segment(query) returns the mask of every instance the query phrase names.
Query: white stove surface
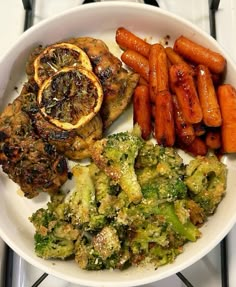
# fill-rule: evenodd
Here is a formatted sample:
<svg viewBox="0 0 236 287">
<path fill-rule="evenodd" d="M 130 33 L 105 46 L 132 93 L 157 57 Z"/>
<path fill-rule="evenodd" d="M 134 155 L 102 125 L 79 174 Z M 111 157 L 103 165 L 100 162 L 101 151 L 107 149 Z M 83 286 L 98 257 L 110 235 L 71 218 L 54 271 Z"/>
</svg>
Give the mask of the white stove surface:
<svg viewBox="0 0 236 287">
<path fill-rule="evenodd" d="M 24 12 L 21 0 L 14 0 L 6 1 L 0 0 L 0 33 L 1 37 L 0 50 L 0 58 L 20 35 L 23 31 L 24 21 Z M 210 287 L 221 287 L 221 266 L 220 247 L 219 245 L 201 260 L 184 270 L 182 274 L 190 281 L 193 286 Z M 234 30 L 236 29 L 236 0 L 221 0 L 219 9 L 216 14 L 217 38 L 219 42 L 228 52 L 236 63 L 236 34 Z M 209 32 L 208 9 L 208 1 L 204 0 L 177 0 L 158 0 L 161 8 L 168 10 L 177 14 L 196 24 L 205 31 Z M 25 287 L 32 286 L 37 279 L 43 274 L 43 272 L 29 264 L 14 253 L 13 276 L 12 287 Z M 81 4 L 82 0 L 36 0 L 35 23 L 70 8 Z M 228 247 L 229 286 L 236 287 L 236 249 L 235 245 L 236 237 L 236 224 L 227 237 Z M 142 287 L 182 287 L 186 285 L 175 275 L 165 279 Z M 79 287 L 79 285 L 74 285 L 49 275 L 40 285 L 42 287 Z M 4 258 L 5 250 L 3 241 L 0 240 L 0 284 L 3 277 L 5 263 Z"/>
</svg>

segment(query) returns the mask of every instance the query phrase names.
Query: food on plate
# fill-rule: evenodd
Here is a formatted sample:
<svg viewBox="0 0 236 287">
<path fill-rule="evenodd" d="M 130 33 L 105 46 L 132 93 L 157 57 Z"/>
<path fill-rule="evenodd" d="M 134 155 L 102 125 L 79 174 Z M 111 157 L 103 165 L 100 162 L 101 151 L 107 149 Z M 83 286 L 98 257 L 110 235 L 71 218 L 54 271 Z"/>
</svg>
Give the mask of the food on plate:
<svg viewBox="0 0 236 287">
<path fill-rule="evenodd" d="M 170 68 L 170 80 L 172 89 L 176 96 L 184 117 L 185 117 L 186 121 L 193 124 L 201 122 L 202 118 L 202 110 L 196 88 L 195 84 L 194 79 L 190 71 L 186 67 L 186 65 L 179 64 L 177 65 L 172 65 Z"/>
<path fill-rule="evenodd" d="M 82 49 L 75 45 L 68 43 L 60 43 L 56 44 L 50 45 L 44 49 L 42 51 L 36 58 L 34 62 L 34 80 L 40 87 L 46 79 L 47 79 L 63 68 L 68 67 L 83 67 L 88 70 L 92 71 L 92 66 L 90 60 L 88 56 Z"/>
<path fill-rule="evenodd" d="M 188 60 L 194 63 L 198 64 L 202 64 L 208 67 L 211 71 L 212 72 L 218 74 L 224 72 L 226 65 L 226 61 L 224 57 L 220 54 L 209 49 L 183 36 L 180 36 L 179 38 L 175 40 L 174 46 L 173 48 L 177 53 L 181 55 Z"/>
<path fill-rule="evenodd" d="M 130 31 L 123 27 L 119 27 L 116 31 L 116 35 L 115 39 L 117 43 L 122 49 L 126 50 L 128 49 L 133 50 L 137 52 L 146 57 L 148 57 L 150 52 L 151 44 L 148 43 L 139 37 L 132 33 Z"/>
<path fill-rule="evenodd" d="M 104 129 L 106 129 L 122 114 L 132 100 L 133 92 L 136 86 L 140 76 L 136 73 L 128 71 L 124 68 L 121 61 L 115 56 L 110 52 L 108 46 L 101 40 L 88 37 L 79 37 L 69 41 L 77 45 L 86 52 L 89 57 L 92 64 L 94 73 L 96 74 L 101 83 L 103 90 L 104 96 L 103 103 L 101 108 L 100 113 L 103 123 Z"/>
<path fill-rule="evenodd" d="M 177 100 L 176 95 L 172 95 L 173 107 L 173 111 L 175 130 L 177 138 L 181 141 L 180 142 L 186 145 L 188 145 L 192 143 L 196 137 L 194 128 L 192 124 L 186 121 L 186 120 L 181 109 Z"/>
<path fill-rule="evenodd" d="M 103 100 L 103 90 L 99 80 L 93 72 L 80 67 L 64 67 L 46 80 L 44 82 L 38 91 L 37 98 L 39 108 L 44 117 L 50 122 L 56 126 L 65 130 L 77 129 L 88 123 L 100 110 Z"/>
<path fill-rule="evenodd" d="M 26 67 L 27 79 L 19 96 L 3 112 L 0 117 L 0 138 L 1 144 L 0 161 L 4 170 L 21 188 L 27 198 L 33 198 L 41 191 L 50 193 L 50 201 L 45 208 L 41 208 L 34 212 L 30 219 L 35 228 L 34 242 L 36 255 L 45 259 L 74 259 L 80 268 L 87 270 L 122 269 L 143 264 L 153 264 L 155 268 L 173 262 L 187 242 L 195 242 L 201 235 L 200 228 L 216 210 L 226 192 L 227 168 L 208 149 L 218 150 L 221 146 L 220 136 L 229 131 L 235 119 L 226 116 L 230 101 L 234 105 L 235 90 L 228 89 L 228 85 L 222 85 L 218 76 L 213 80 L 211 64 L 189 62 L 189 57 L 182 52 L 178 53 L 176 47 L 168 49 L 159 43 L 149 44 L 124 28 L 118 28 L 116 35 L 116 41 L 123 50 L 120 60 L 110 52 L 108 46 L 101 40 L 88 37 L 74 38 L 44 47 L 40 46 L 30 54 Z M 132 132 L 125 131 L 104 136 L 110 126 L 123 112 L 133 99 L 133 119 L 134 127 Z M 185 164 L 175 148 L 180 148 L 197 157 Z M 89 163 L 74 162 L 71 170 L 67 160 L 80 160 L 89 157 Z M 73 185 L 65 191 L 62 186 L 71 179 Z M 224 104 L 224 97 L 230 94 L 228 106 Z M 224 152 L 231 152 L 227 144 L 223 144 Z M 192 44 L 195 50 L 203 51 Z"/>
<path fill-rule="evenodd" d="M 221 134 L 219 129 L 214 129 L 216 130 L 211 130 L 206 133 L 206 144 L 210 149 L 215 150 L 220 149 L 222 145 Z"/>
<path fill-rule="evenodd" d="M 149 139 L 151 134 L 152 129 L 151 114 L 151 108 L 149 90 L 148 86 L 139 84 L 136 88 L 134 92 L 133 99 L 134 112 L 133 119 L 133 123 L 139 125 L 141 129 L 142 137 L 144 139 Z"/>
<path fill-rule="evenodd" d="M 236 91 L 234 87 L 231 87 L 233 86 L 229 84 L 226 84 L 219 86 L 217 92 L 223 120 L 222 129 L 221 131 L 222 139 L 223 150 L 228 153 L 235 153 L 236 151 Z"/>
<path fill-rule="evenodd" d="M 151 46 L 149 56 L 149 81 L 150 97 L 152 102 L 155 103 L 157 94 L 160 92 L 169 90 L 169 83 L 168 68 L 167 57 L 163 46 L 162 45 L 157 43 Z"/>
<path fill-rule="evenodd" d="M 73 258 L 80 268 L 88 270 L 115 269 L 123 269 L 133 266 L 152 264 L 155 268 L 173 262 L 178 254 L 183 252 L 184 245 L 188 242 L 195 242 L 202 235 L 199 227 L 207 221 L 208 216 L 214 212 L 224 195 L 226 187 L 226 166 L 213 155 L 205 157 L 199 156 L 186 165 L 174 148 L 164 147 L 142 139 L 139 128 L 135 127 L 132 133 L 124 132 L 111 135 L 97 142 L 94 151 L 92 162 L 87 165 L 76 164 L 72 169 L 74 185 L 68 194 L 60 193 L 53 195 L 46 208 L 41 208 L 34 212 L 30 219 L 35 228 L 35 234 L 34 238 L 36 255 L 45 259 L 60 259 Z"/>
<path fill-rule="evenodd" d="M 10 178 L 18 184 L 27 198 L 32 198 L 42 191 L 51 193 L 56 192 L 67 179 L 67 159 L 78 160 L 90 157 L 90 148 L 96 140 L 101 139 L 104 132 L 122 113 L 127 107 L 131 101 L 133 93 L 139 79 L 139 75 L 135 73 L 126 71 L 122 66 L 121 61 L 111 53 L 103 41 L 91 38 L 82 38 L 70 39 L 66 42 L 56 43 L 46 47 L 40 46 L 33 50 L 28 59 L 26 66 L 26 73 L 28 78 L 19 97 L 2 112 L 0 121 L 1 141 L 1 162 L 4 172 L 8 174 Z"/>
<path fill-rule="evenodd" d="M 147 81 L 149 81 L 149 64 L 148 59 L 143 56 L 137 52 L 132 50 L 126 50 L 122 53 L 121 58 L 121 60 L 128 66 L 132 68 L 135 72 L 139 73 L 141 77 L 142 77 Z"/>
<path fill-rule="evenodd" d="M 168 59 L 172 65 L 180 64 L 185 65 L 186 65 L 187 68 L 191 70 L 190 71 L 194 74 L 194 71 L 192 67 L 177 53 L 176 53 L 172 47 L 167 46 L 166 48 L 165 46 L 165 51 Z"/>
<path fill-rule="evenodd" d="M 155 102 L 155 106 L 159 108 L 155 108 L 155 138 L 158 144 L 170 147 L 174 145 L 175 141 L 175 134 L 174 117 L 173 104 L 172 97 L 169 91 L 167 90 L 162 90 L 156 94 Z"/>
<path fill-rule="evenodd" d="M 137 203 L 142 199 L 142 193 L 139 185 L 137 179 L 134 169 L 135 158 L 136 158 L 139 150 L 142 143 L 138 136 L 130 135 L 127 133 L 111 134 L 107 139 L 103 139 L 95 143 L 91 149 L 91 156 L 96 165 L 100 168 L 118 184 L 119 184 L 126 194 L 130 202 Z"/>
<path fill-rule="evenodd" d="M 32 198 L 36 196 L 41 192 L 56 193 L 61 186 L 67 179 L 68 170 L 66 161 L 64 157 L 56 151 L 55 147 L 49 143 L 44 141 L 35 131 L 31 118 L 25 109 L 27 105 L 26 97 L 31 94 L 31 87 L 29 84 L 25 84 L 19 97 L 18 97 L 10 104 L 5 108 L 0 117 L 0 163 L 4 172 L 8 174 L 9 178 L 11 179 L 19 185 L 27 198 Z"/>
<path fill-rule="evenodd" d="M 116 40 L 122 51 L 121 58 L 130 69 L 140 74 L 140 79 L 137 86 L 144 85 L 148 87 L 150 92 L 150 100 L 152 120 L 152 130 L 150 136 L 160 140 L 158 141 L 165 146 L 174 146 L 180 148 L 194 156 L 198 155 L 206 155 L 209 151 L 213 151 L 218 155 L 225 153 L 231 153 L 236 151 L 236 144 L 233 125 L 236 121 L 236 104 L 234 100 L 230 102 L 233 96 L 235 88 L 228 84 L 223 83 L 224 74 L 226 67 L 226 60 L 222 55 L 195 42 L 183 36 L 181 36 L 174 40 L 173 47 L 165 46 L 169 43 L 146 43 L 149 45 L 143 45 L 143 39 L 124 28 L 117 28 Z M 161 91 L 164 94 L 171 94 L 171 103 L 169 111 L 166 105 L 165 107 L 169 113 L 169 118 L 174 117 L 175 135 L 175 141 L 161 141 L 158 134 L 159 130 L 159 126 L 163 125 L 163 120 L 162 116 L 157 119 L 156 115 L 160 116 L 164 106 L 157 104 L 154 100 Z M 137 109 L 139 105 L 134 105 L 134 116 L 138 113 Z M 232 94 L 225 100 L 220 100 L 220 98 L 226 98 L 222 94 Z M 228 108 L 228 99 L 230 103 L 230 111 Z M 141 128 L 148 126 L 143 123 Z M 228 118 L 231 123 L 227 124 Z"/>
<path fill-rule="evenodd" d="M 213 214 L 215 210 L 222 198 L 225 192 L 226 186 L 226 170 L 223 166 L 223 164 L 214 157 L 199 157 L 189 163 L 186 168 L 186 176 L 185 183 L 190 190 L 192 199 L 200 205 L 206 215 Z"/>
<path fill-rule="evenodd" d="M 207 127 L 217 127 L 221 126 L 222 122 L 221 113 L 216 93 L 209 69 L 206 66 L 202 65 L 198 65 L 197 70 L 197 88 L 203 115 L 203 121 Z"/>
</svg>

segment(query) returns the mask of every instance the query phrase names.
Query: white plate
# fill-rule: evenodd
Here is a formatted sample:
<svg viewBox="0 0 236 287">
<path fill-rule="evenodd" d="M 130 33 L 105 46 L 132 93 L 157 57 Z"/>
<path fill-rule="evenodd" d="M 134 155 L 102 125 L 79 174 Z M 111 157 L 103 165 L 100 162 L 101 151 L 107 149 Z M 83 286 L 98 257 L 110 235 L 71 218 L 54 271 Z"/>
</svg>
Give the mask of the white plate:
<svg viewBox="0 0 236 287">
<path fill-rule="evenodd" d="M 215 40 L 188 22 L 160 9 L 144 4 L 121 2 L 102 2 L 104 3 L 87 4 L 40 23 L 24 33 L 10 50 L 0 61 L 0 101 L 1 109 L 17 95 L 16 86 L 20 89 L 24 79 L 24 68 L 27 56 L 32 49 L 39 44 L 47 44 L 70 37 L 81 36 L 90 36 L 102 39 L 111 47 L 112 52 L 120 53 L 115 43 L 115 31 L 117 27 L 123 26 L 152 42 L 158 41 L 166 35 L 170 36 L 170 44 L 182 34 L 210 48 L 223 54 L 227 60 L 227 67 L 226 82 L 236 85 L 236 68 L 232 61 Z M 179 255 L 174 263 L 155 270 L 151 268 L 131 268 L 125 271 L 107 271 L 91 272 L 80 270 L 73 261 L 46 261 L 39 258 L 34 254 L 33 237 L 34 229 L 28 219 L 32 212 L 46 204 L 48 197 L 43 194 L 33 200 L 29 200 L 19 196 L 17 192 L 18 188 L 5 174 L 0 173 L 0 187 L 1 191 L 0 210 L 0 235 L 9 245 L 14 250 L 27 261 L 46 272 L 73 283 L 91 286 L 111 286 L 115 287 L 136 286 L 159 280 L 180 271 L 200 259 L 219 243 L 232 227 L 236 220 L 236 211 L 235 207 L 236 197 L 235 187 L 236 183 L 236 175 L 235 155 L 223 158 L 229 169 L 227 187 L 227 194 L 220 205 L 215 215 L 202 228 L 203 237 L 195 243 L 190 243 L 185 246 L 183 254 Z M 125 130 L 131 126 L 132 116 L 127 113 L 113 127 L 113 131 Z"/>
</svg>

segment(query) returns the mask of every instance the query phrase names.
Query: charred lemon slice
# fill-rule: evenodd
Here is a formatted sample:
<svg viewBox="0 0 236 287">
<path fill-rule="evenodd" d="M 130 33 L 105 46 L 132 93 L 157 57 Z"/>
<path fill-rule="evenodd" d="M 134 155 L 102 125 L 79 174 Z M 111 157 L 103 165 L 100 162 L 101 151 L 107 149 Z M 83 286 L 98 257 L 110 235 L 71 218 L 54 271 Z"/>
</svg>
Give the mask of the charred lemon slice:
<svg viewBox="0 0 236 287">
<path fill-rule="evenodd" d="M 88 70 L 92 70 L 92 66 L 89 58 L 85 52 L 77 46 L 69 43 L 60 43 L 58 44 L 50 45 L 41 52 L 34 61 L 34 79 L 39 86 L 41 86 L 43 82 L 54 74 L 61 69 L 65 67 L 74 66 L 82 66 Z"/>
<path fill-rule="evenodd" d="M 101 107 L 103 99 L 103 89 L 98 79 L 94 73 L 81 67 L 67 67 L 62 69 L 46 80 L 40 88 L 38 94 L 37 100 L 42 114 L 53 124 L 65 130 L 69 130 L 78 128 L 89 122 L 99 111 Z"/>
</svg>

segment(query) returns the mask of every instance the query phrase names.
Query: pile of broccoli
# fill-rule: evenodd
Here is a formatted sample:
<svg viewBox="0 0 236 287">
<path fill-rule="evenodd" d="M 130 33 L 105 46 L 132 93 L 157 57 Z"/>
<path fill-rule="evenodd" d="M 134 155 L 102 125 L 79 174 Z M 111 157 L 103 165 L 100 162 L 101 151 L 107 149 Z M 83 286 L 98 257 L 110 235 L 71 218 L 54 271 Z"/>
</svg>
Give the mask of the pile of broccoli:
<svg viewBox="0 0 236 287">
<path fill-rule="evenodd" d="M 123 269 L 133 265 L 150 263 L 157 267 L 174 261 L 177 255 L 183 251 L 184 244 L 189 241 L 195 242 L 201 235 L 199 228 L 216 209 L 223 197 L 226 189 L 226 167 L 215 156 L 201 157 L 194 158 L 187 166 L 173 148 L 166 148 L 144 140 L 136 133 L 123 132 L 109 136 L 95 144 L 91 163 L 87 165 L 78 164 L 72 169 L 74 186 L 68 194 L 59 193 L 53 196 L 45 209 L 41 208 L 34 213 L 30 219 L 35 228 L 35 251 L 38 256 L 46 259 L 55 258 L 62 259 L 73 258 L 82 269 L 90 270 L 113 269 Z"/>
</svg>

